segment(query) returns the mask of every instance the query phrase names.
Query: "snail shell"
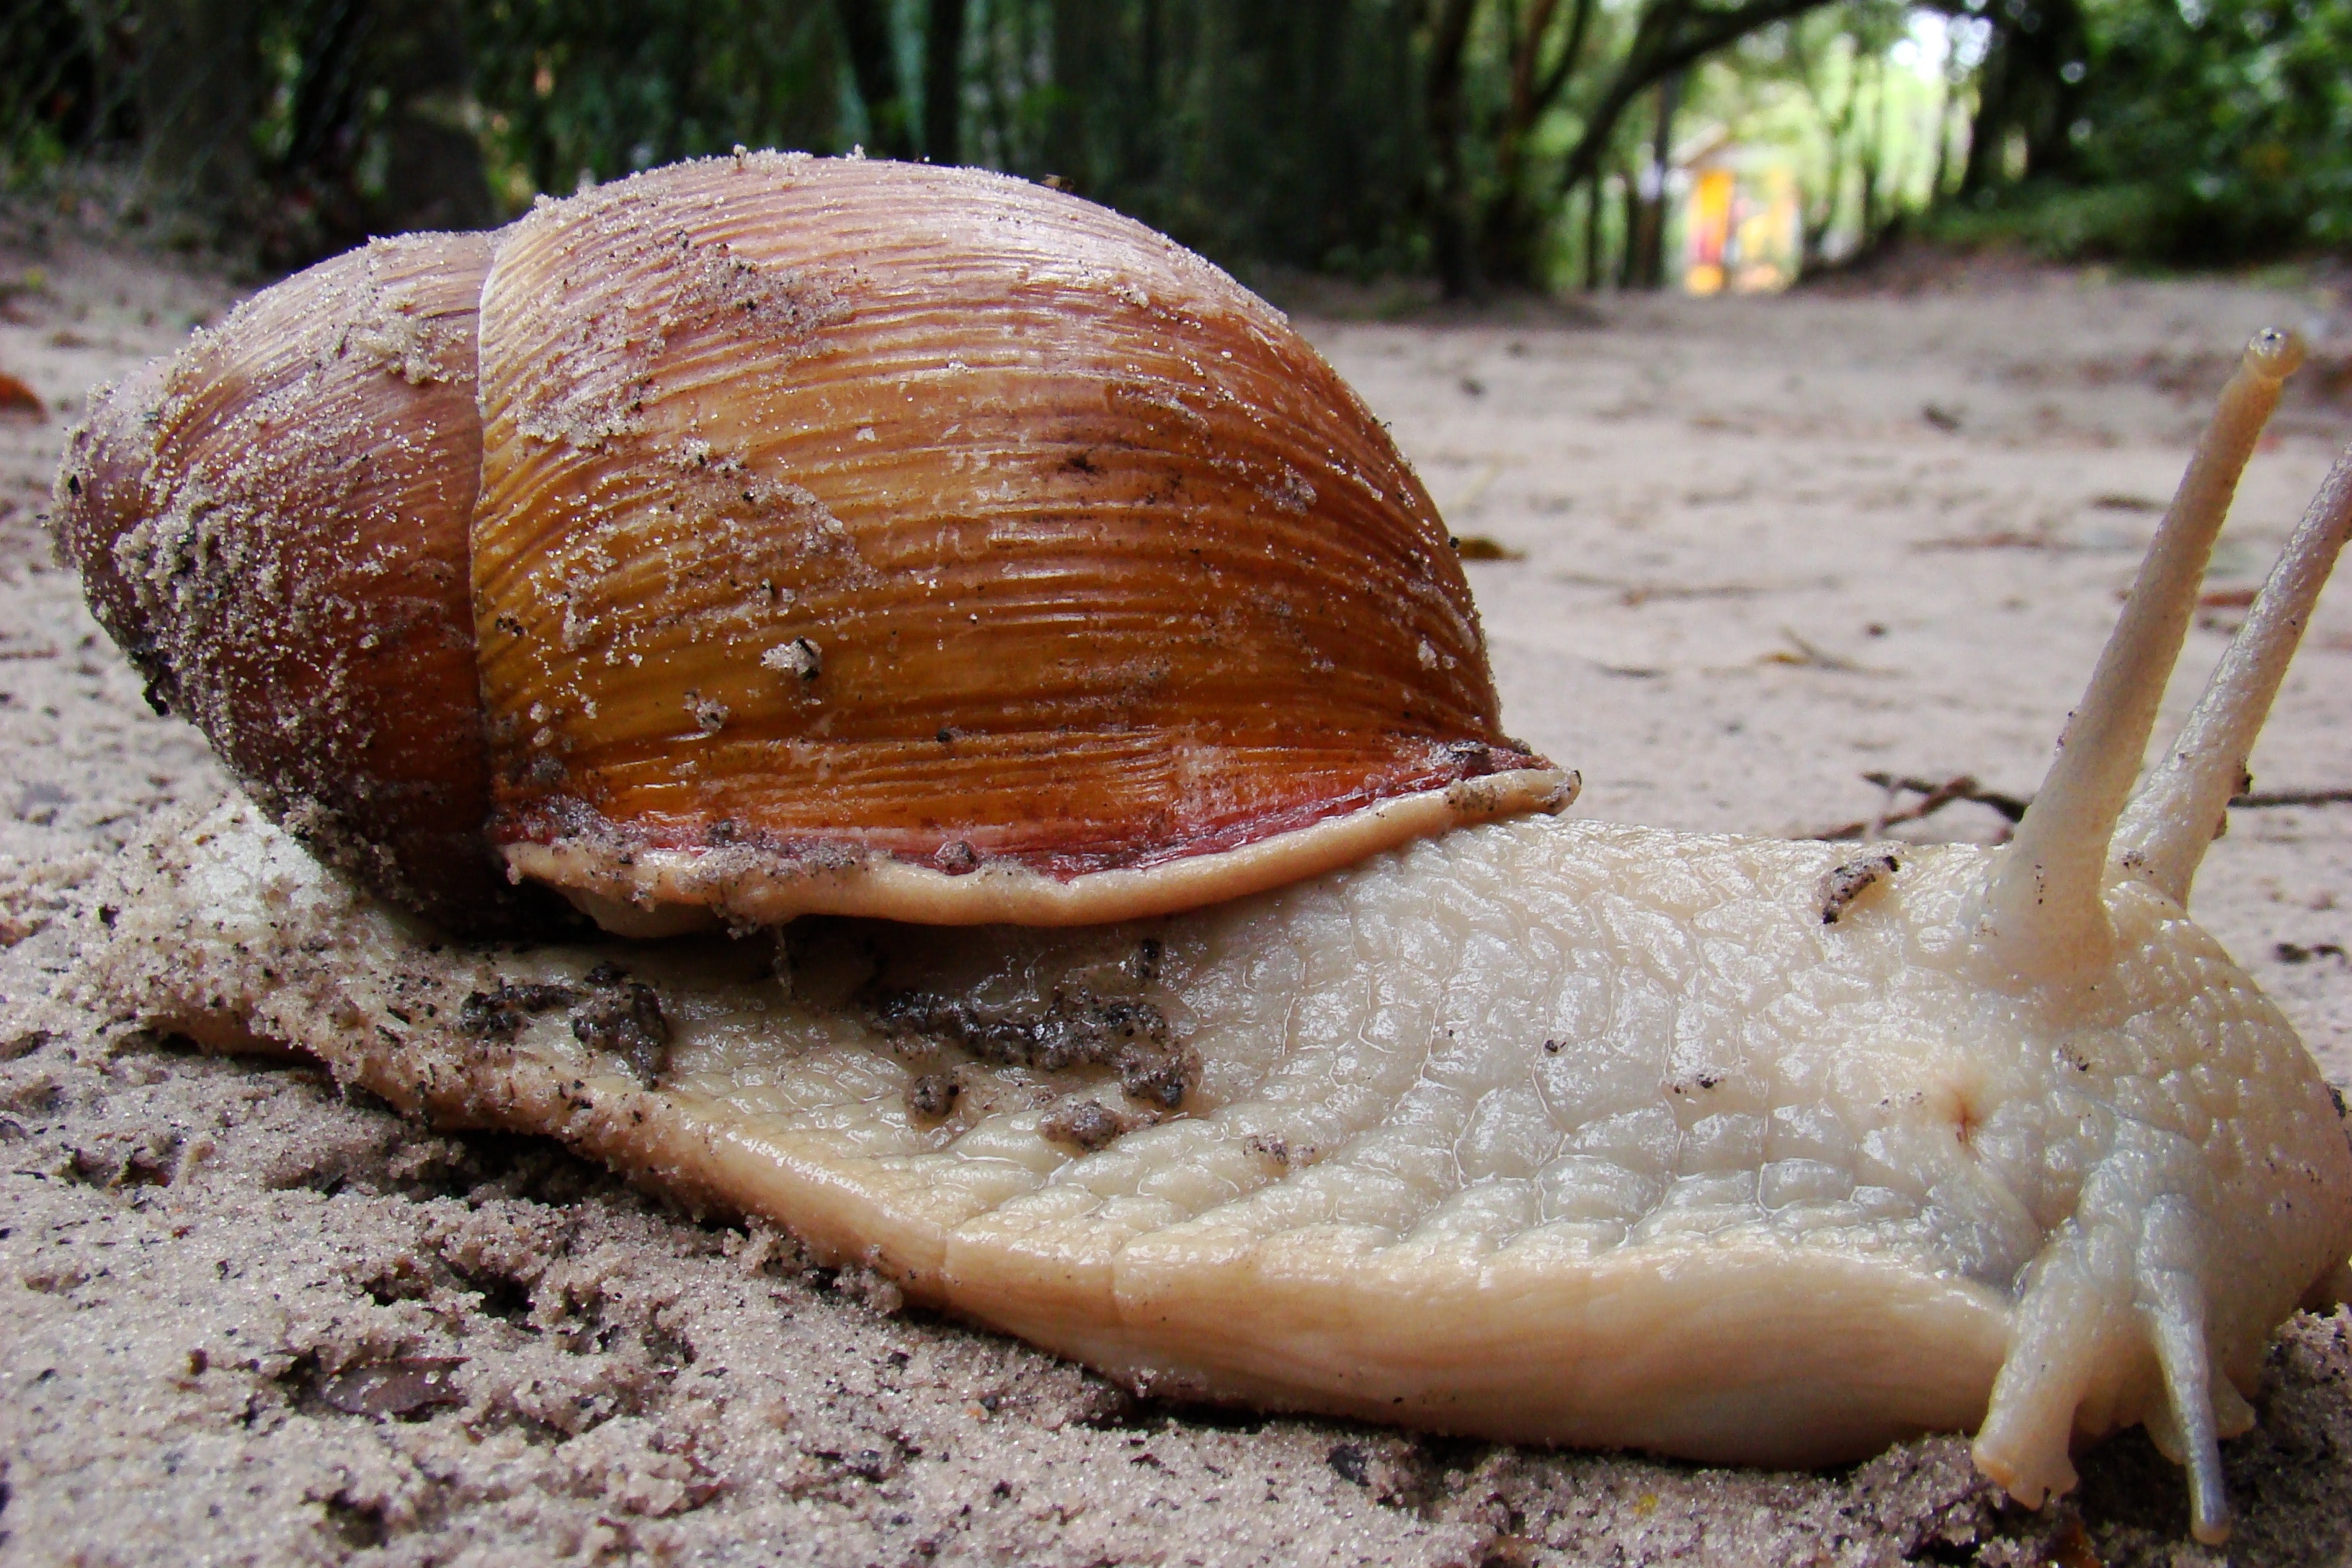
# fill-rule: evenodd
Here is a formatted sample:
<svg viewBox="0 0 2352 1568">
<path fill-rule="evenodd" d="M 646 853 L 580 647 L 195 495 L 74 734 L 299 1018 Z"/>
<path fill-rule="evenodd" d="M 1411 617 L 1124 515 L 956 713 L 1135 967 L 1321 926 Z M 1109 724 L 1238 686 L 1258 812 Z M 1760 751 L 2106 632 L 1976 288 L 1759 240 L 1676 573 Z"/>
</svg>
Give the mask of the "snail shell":
<svg viewBox="0 0 2352 1568">
<path fill-rule="evenodd" d="M 105 625 L 150 677 L 152 695 L 197 721 L 262 805 L 317 848 L 415 910 L 476 930 L 513 919 L 509 876 L 553 885 L 613 929 L 650 935 L 708 917 L 769 923 L 814 910 L 942 922 L 1076 923 L 1170 911 L 1277 885 L 1463 822 L 1566 805 L 1575 781 L 1506 736 L 1467 586 L 1431 500 L 1375 419 L 1279 314 L 1182 247 L 1097 206 L 1002 176 L 908 165 L 761 155 L 674 166 L 541 208 L 499 235 L 383 241 L 289 280 L 120 391 L 75 439 L 59 482 L 60 534 Z"/>
<path fill-rule="evenodd" d="M 482 447 L 474 398 L 475 307 L 492 249 L 486 236 L 430 236 L 383 242 L 324 263 L 247 303 L 217 332 L 201 333 L 175 361 L 153 363 L 101 400 L 70 441 L 53 510 L 62 550 L 79 568 L 96 616 L 147 679 L 150 704 L 193 719 L 270 817 L 380 891 L 461 929 L 494 930 L 523 913 L 482 832 L 492 784 L 478 694 L 466 560 Z"/>
</svg>

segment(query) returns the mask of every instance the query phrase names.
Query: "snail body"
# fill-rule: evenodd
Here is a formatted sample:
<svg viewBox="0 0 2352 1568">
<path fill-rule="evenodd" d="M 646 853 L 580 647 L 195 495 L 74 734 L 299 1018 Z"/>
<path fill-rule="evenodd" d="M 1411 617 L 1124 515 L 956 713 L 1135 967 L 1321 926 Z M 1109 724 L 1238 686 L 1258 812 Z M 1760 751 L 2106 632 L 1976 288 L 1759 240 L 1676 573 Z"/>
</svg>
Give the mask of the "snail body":
<svg viewBox="0 0 2352 1568">
<path fill-rule="evenodd" d="M 2010 847 L 1867 850 L 1553 820 L 1573 781 L 1503 737 L 1466 594 L 1424 495 L 1350 394 L 1222 274 L 1092 209 L 987 177 L 758 158 L 688 166 L 544 208 L 497 240 L 404 241 L 339 265 L 394 276 L 444 243 L 483 281 L 379 312 L 213 402 L 341 375 L 355 345 L 415 393 L 463 380 L 432 331 L 473 331 L 478 468 L 442 483 L 323 462 L 352 494 L 464 514 L 462 594 L 446 553 L 410 574 L 447 595 L 392 626 L 478 680 L 479 794 L 368 769 L 273 774 L 239 730 L 311 733 L 370 759 L 399 749 L 398 661 L 298 647 L 352 594 L 215 631 L 273 593 L 272 550 L 230 524 L 278 508 L 229 434 L 201 461 L 154 433 L 232 427 L 182 367 L 148 372 L 79 436 L 60 483 L 61 532 L 110 630 L 229 755 L 257 799 L 150 847 L 84 989 L 123 1014 L 218 1045 L 294 1044 L 414 1112 L 553 1133 L 680 1194 L 775 1218 L 827 1262 L 872 1268 L 912 1296 L 1077 1357 L 1140 1388 L 1507 1436 L 1789 1465 L 1855 1458 L 1907 1432 L 1973 1426 L 1982 1468 L 2028 1504 L 2071 1486 L 2070 1440 L 2140 1421 L 2189 1469 L 2197 1533 L 2227 1532 L 2217 1441 L 2248 1424 L 2263 1342 L 2284 1313 L 2347 1282 L 2352 1154 L 2327 1089 L 2285 1019 L 2184 911 L 2190 881 L 2352 515 L 2352 458 L 2332 476 L 2179 742 L 2135 795 L 2133 778 L 2231 489 L 2297 349 L 2261 338 L 2226 395 L 2047 782 Z M 448 947 L 394 906 L 463 923 L 514 874 L 562 889 L 614 928 L 676 930 L 677 908 L 786 926 L 777 947 L 709 940 L 619 950 L 668 1021 L 657 1048 L 607 1028 L 612 946 Z M 383 799 L 459 807 L 415 817 L 472 881 L 439 889 L 373 809 Z M 289 649 L 329 703 L 273 708 L 268 660 Z M 467 439 L 454 394 L 427 419 L 441 451 Z M 294 848 L 289 831 L 361 873 L 358 887 Z"/>
<path fill-rule="evenodd" d="M 659 997 L 671 1031 L 658 1076 L 585 1037 L 562 1005 L 491 1032 L 463 1021 L 484 996 L 589 994 L 610 945 L 511 952 L 435 942 L 236 803 L 138 858 L 104 956 L 79 983 L 109 1009 L 224 1048 L 294 1046 L 414 1116 L 551 1134 L 681 1199 L 782 1224 L 823 1264 L 873 1270 L 915 1301 L 1023 1337 L 1150 1394 L 1310 1411 L 1498 1439 L 1640 1448 L 1707 1462 L 1801 1466 L 1857 1461 L 1920 1431 L 1975 1431 L 1979 1466 L 2029 1505 L 2072 1487 L 2074 1444 L 2140 1421 L 2192 1469 L 2200 1533 L 2227 1529 L 2216 1440 L 2246 1428 L 2270 1331 L 2302 1300 L 2328 1295 L 2352 1246 L 2352 1155 L 2321 1078 L 2288 1023 L 2177 905 L 2137 879 L 2116 884 L 2108 908 L 2127 955 L 2091 984 L 2003 990 L 1973 972 L 1969 905 L 1996 852 L 1925 846 L 1825 926 L 1821 889 L 1855 848 L 1538 818 L 1467 827 L 1277 891 L 1153 921 L 1062 930 L 803 923 L 773 970 L 763 944 L 707 939 L 641 946 L 617 955 Z M 907 1000 L 946 998 L 1013 1036 L 1086 1012 L 1149 1005 L 1201 1063 L 1175 1116 L 1097 1063 L 1022 1064 L 973 1030 L 908 1039 Z M 1070 1111 L 1108 1112 L 1108 1142 Z"/>
</svg>

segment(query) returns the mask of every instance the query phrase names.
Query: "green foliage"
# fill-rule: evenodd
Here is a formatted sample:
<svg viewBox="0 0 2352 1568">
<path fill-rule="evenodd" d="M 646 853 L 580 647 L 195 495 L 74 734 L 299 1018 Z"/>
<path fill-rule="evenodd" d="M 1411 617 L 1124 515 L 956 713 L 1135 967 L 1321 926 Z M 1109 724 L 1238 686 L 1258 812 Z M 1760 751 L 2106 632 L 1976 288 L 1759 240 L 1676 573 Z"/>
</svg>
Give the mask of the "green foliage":
<svg viewBox="0 0 2352 1568">
<path fill-rule="evenodd" d="M 1958 237 L 2011 237 L 2054 258 L 2097 257 L 2168 264 L 2213 264 L 2352 244 L 2352 0 L 2105 0 L 2088 12 L 2090 45 L 2069 134 L 2074 155 L 2063 173 L 1990 194 L 1980 209 L 1952 214 L 1943 231 Z"/>
<path fill-rule="evenodd" d="M 92 143 L 119 139 L 133 132 L 130 65 L 135 50 L 135 24 L 128 0 L 43 0 L 0 8 L 0 189 L 24 189 L 36 184 L 67 159 Z"/>
<path fill-rule="evenodd" d="M 2211 0 L 2194 7 L 2141 3 L 2110 5 L 2098 19 L 2102 37 L 2089 74 L 2079 133 L 2088 183 L 2138 184 L 2147 191 L 2149 251 L 2173 259 L 2212 260 L 2311 245 L 2352 243 L 2352 0 Z"/>
<path fill-rule="evenodd" d="M 1055 177 L 1217 256 L 1355 273 L 1424 268 L 1428 257 L 1418 222 L 1423 137 L 1418 116 L 1406 110 L 1419 92 L 1413 27 L 1420 7 L 1404 0 L 1302 0 L 1273 6 L 1257 0 L 1166 0 L 1153 6 L 1062 2 L 1051 8 L 1055 43 L 1051 79 L 1034 99 L 1044 113 L 996 142 L 996 163 L 1018 174 Z"/>
<path fill-rule="evenodd" d="M 402 226 L 488 223 L 546 193 L 738 145 L 948 156 L 1059 184 L 1128 212 L 1223 260 L 1348 274 L 1434 273 L 1457 293 L 1572 279 L 1655 279 L 1670 249 L 1649 163 L 1656 146 L 1759 136 L 1794 149 L 1807 182 L 1807 250 L 1841 255 L 1932 205 L 1948 237 L 2020 238 L 2048 254 L 2200 263 L 2352 243 L 2352 0 L 37 0 L 0 9 L 0 186 L 35 187 L 72 159 L 108 156 L 276 264 L 290 264 Z M 1947 81 L 1894 63 L 1924 11 L 1939 11 L 1970 48 Z"/>
<path fill-rule="evenodd" d="M 1223 259 L 1353 273 L 1439 270 L 1454 288 L 1534 280 L 1576 188 L 1619 166 L 1638 95 L 1744 33 L 1825 0 L 55 0 L 0 19 L 0 153 L 13 177 L 91 153 L 135 163 L 149 189 L 283 266 L 396 226 L 484 223 L 531 198 L 679 158 L 746 145 L 916 155 L 927 150 L 1061 184 L 1139 216 Z"/>
<path fill-rule="evenodd" d="M 823 0 L 491 0 L 470 8 L 469 29 L 478 124 L 499 192 L 514 206 L 535 192 L 568 193 L 583 177 L 602 181 L 687 157 L 723 153 L 737 143 L 829 153 L 847 150 L 835 29 Z"/>
</svg>

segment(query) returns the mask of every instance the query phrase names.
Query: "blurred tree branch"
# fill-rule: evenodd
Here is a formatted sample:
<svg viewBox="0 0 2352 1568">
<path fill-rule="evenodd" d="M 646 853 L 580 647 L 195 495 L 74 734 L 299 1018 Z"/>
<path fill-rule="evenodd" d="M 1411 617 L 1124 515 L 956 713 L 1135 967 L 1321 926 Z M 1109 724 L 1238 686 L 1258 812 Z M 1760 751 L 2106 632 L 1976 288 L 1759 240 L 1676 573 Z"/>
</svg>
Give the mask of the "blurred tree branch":
<svg viewBox="0 0 2352 1568">
<path fill-rule="evenodd" d="M 1585 116 L 1581 132 L 1563 161 L 1555 186 L 1562 197 L 1600 172 L 1622 119 L 1643 92 L 1715 53 L 1773 24 L 1787 21 L 1830 4 L 1832 0 L 1738 0 L 1727 5 L 1707 4 L 1706 0 L 1648 0 L 1640 13 L 1632 42 Z"/>
</svg>

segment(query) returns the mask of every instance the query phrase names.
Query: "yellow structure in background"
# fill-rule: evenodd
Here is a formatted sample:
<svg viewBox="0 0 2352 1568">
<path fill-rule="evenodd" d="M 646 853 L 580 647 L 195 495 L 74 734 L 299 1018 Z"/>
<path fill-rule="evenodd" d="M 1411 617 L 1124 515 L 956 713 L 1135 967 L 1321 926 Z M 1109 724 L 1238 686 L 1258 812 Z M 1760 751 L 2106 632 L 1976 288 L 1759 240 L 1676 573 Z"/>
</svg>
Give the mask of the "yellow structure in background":
<svg viewBox="0 0 2352 1568">
<path fill-rule="evenodd" d="M 1796 278 L 1801 254 L 1801 211 L 1795 174 L 1788 165 L 1727 146 L 1711 151 L 1692 166 L 1684 224 L 1685 256 L 1684 288 L 1694 295 L 1769 292 L 1787 288 Z"/>
</svg>

